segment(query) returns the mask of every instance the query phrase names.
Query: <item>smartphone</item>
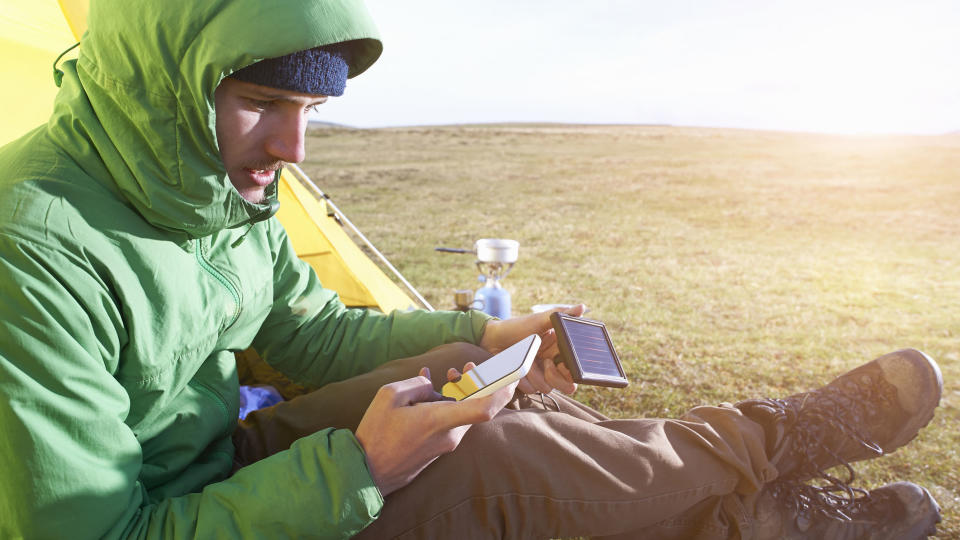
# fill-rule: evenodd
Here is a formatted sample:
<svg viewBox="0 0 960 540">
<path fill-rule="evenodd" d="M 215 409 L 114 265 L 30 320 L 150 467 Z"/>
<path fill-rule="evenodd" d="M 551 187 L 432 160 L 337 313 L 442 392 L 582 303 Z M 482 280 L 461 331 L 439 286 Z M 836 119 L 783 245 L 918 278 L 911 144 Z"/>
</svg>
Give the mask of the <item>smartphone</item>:
<svg viewBox="0 0 960 540">
<path fill-rule="evenodd" d="M 458 401 L 486 396 L 501 388 L 521 379 L 529 372 L 541 344 L 541 340 L 538 335 L 532 334 L 463 374 L 458 381 L 448 382 L 441 388 L 442 396 L 454 398 Z"/>
</svg>

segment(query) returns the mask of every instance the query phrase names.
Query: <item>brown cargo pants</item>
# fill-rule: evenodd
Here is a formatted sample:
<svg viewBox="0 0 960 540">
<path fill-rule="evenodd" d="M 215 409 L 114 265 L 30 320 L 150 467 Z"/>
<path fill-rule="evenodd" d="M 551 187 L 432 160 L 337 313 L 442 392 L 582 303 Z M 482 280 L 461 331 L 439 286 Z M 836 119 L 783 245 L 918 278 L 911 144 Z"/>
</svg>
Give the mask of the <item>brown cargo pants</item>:
<svg viewBox="0 0 960 540">
<path fill-rule="evenodd" d="M 556 404 L 524 396 L 517 399 L 491 421 L 473 426 L 455 451 L 436 460 L 408 486 L 388 496 L 380 517 L 360 534 L 359 538 L 429 538 L 433 539 L 504 538 L 530 539 L 581 536 L 617 536 L 625 538 L 764 538 L 757 526 L 773 512 L 767 497 L 760 497 L 762 487 L 778 474 L 766 456 L 764 429 L 731 406 L 697 407 L 678 420 L 650 419 L 613 420 L 555 391 Z M 298 438 L 326 427 L 355 429 L 380 385 L 415 376 L 421 367 L 428 366 L 436 389 L 446 382 L 446 370 L 490 357 L 484 350 L 466 343 L 441 346 L 420 356 L 390 362 L 373 371 L 253 413 L 240 423 L 234 436 L 239 467 L 286 449 Z"/>
</svg>

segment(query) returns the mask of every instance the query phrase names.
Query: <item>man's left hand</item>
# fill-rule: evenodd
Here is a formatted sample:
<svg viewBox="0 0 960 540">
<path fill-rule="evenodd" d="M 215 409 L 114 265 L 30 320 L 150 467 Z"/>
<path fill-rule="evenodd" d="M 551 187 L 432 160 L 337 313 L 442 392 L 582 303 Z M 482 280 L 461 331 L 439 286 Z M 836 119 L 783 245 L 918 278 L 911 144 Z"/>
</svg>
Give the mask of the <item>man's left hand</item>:
<svg viewBox="0 0 960 540">
<path fill-rule="evenodd" d="M 573 316 L 581 316 L 586 310 L 586 305 L 581 304 L 567 309 L 554 309 L 521 317 L 504 320 L 492 320 L 488 322 L 479 345 L 491 353 L 496 354 L 531 334 L 538 334 L 542 341 L 537 357 L 530 371 L 520 382 L 519 389 L 525 393 L 541 392 L 546 393 L 556 389 L 568 394 L 575 392 L 577 387 L 568 369 L 563 364 L 555 365 L 553 360 L 559 353 L 556 336 L 550 321 L 550 314 L 557 311 Z"/>
</svg>

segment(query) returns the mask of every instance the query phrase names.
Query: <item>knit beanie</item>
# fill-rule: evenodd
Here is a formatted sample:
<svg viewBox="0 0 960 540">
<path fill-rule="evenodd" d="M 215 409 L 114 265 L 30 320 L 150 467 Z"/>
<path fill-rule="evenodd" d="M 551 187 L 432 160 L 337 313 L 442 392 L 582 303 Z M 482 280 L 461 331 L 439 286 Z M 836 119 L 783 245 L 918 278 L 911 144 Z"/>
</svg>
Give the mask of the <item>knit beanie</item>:
<svg viewBox="0 0 960 540">
<path fill-rule="evenodd" d="M 280 89 L 318 95 L 339 96 L 343 94 L 349 69 L 345 48 L 335 44 L 299 51 L 281 57 L 265 59 L 234 72 L 230 77 L 242 81 Z"/>
</svg>

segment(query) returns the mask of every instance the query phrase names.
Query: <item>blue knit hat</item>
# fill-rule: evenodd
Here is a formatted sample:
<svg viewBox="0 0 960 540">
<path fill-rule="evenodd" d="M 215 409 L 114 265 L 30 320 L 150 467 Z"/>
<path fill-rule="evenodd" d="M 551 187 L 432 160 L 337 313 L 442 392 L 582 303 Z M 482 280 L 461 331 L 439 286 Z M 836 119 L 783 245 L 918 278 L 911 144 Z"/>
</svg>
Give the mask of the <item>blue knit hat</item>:
<svg viewBox="0 0 960 540">
<path fill-rule="evenodd" d="M 265 59 L 234 72 L 230 77 L 246 82 L 287 90 L 318 95 L 339 96 L 343 94 L 349 69 L 344 48 L 334 44 L 295 52 L 281 57 Z"/>
</svg>

